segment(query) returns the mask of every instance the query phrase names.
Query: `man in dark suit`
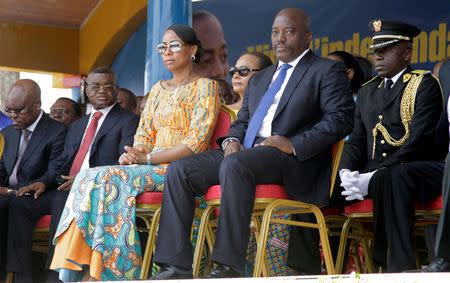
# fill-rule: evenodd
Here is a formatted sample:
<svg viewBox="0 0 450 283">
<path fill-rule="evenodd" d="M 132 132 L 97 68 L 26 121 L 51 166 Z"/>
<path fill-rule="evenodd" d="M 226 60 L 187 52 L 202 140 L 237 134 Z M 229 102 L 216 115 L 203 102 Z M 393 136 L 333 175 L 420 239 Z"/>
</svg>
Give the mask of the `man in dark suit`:
<svg viewBox="0 0 450 283">
<path fill-rule="evenodd" d="M 154 279 L 183 278 L 192 277 L 192 247 L 189 240 L 195 205 L 194 196 L 203 195 L 209 186 L 220 184 L 222 188 L 221 210 L 212 259 L 217 264 L 210 274 L 214 277 L 235 277 L 241 275 L 245 267 L 246 249 L 249 238 L 249 226 L 254 201 L 255 185 L 260 184 L 284 184 L 290 198 L 320 205 L 328 204 L 331 173 L 331 152 L 333 144 L 346 136 L 351 129 L 354 105 L 348 79 L 343 64 L 314 56 L 309 46 L 312 37 L 308 16 L 300 9 L 290 8 L 278 12 L 272 27 L 272 44 L 279 62 L 275 66 L 264 69 L 252 77 L 245 92 L 242 107 L 227 136 L 217 140 L 224 150 L 215 150 L 176 161 L 169 165 L 164 186 L 162 211 L 156 248 L 155 261 L 163 266 Z"/>
<path fill-rule="evenodd" d="M 447 160 L 444 168 L 442 192 L 442 210 L 438 225 L 436 234 L 435 245 L 430 245 L 436 248 L 435 249 L 436 253 L 433 262 L 427 266 L 422 268 L 420 271 L 425 272 L 450 272 L 450 188 L 450 173 L 449 130 L 449 116 L 448 100 L 450 92 L 450 57 L 446 57 L 435 65 L 434 73 L 438 76 L 442 86 L 446 106 L 439 122 L 438 130 L 435 147 L 440 155 L 443 153 Z"/>
<path fill-rule="evenodd" d="M 415 268 L 415 260 L 412 242 L 412 232 L 414 217 L 414 202 L 430 200 L 441 196 L 441 191 L 443 164 L 432 154 L 437 125 L 443 109 L 443 98 L 438 81 L 430 72 L 414 70 L 410 67 L 413 37 L 421 33 L 419 29 L 406 23 L 389 20 L 373 20 L 370 25 L 373 32 L 374 66 L 378 76 L 367 83 L 359 90 L 356 106 L 354 128 L 344 148 L 340 166 L 341 186 L 345 189 L 342 193 L 349 200 L 368 198 L 373 198 L 374 226 L 375 236 L 373 258 L 376 264 L 387 267 L 386 272 L 397 272 Z"/>
<path fill-rule="evenodd" d="M 57 198 L 53 205 L 54 207 L 50 232 L 50 239 L 52 240 L 58 224 L 69 192 L 76 174 L 81 170 L 98 166 L 112 165 L 117 164 L 121 154 L 125 153 L 124 146 L 132 146 L 139 120 L 138 116 L 131 112 L 124 110 L 117 102 L 117 95 L 119 90 L 115 73 L 109 68 L 101 67 L 90 72 L 87 78 L 87 93 L 89 100 L 93 106 L 92 112 L 88 115 L 72 123 L 67 134 L 64 151 L 61 157 L 62 166 L 60 172 L 61 177 L 60 182 L 66 181 L 58 187 L 59 193 Z M 51 242 L 47 265 L 49 266 L 52 259 L 54 246 Z M 88 134 L 92 129 L 92 135 Z M 101 116 L 96 120 L 97 115 Z M 94 130 L 92 127 L 96 124 Z"/>
<path fill-rule="evenodd" d="M 6 103 L 6 110 L 13 124 L 2 130 L 5 141 L 4 151 L 0 163 L 0 269 L 15 273 L 17 282 L 31 282 L 31 260 L 32 238 L 34 226 L 40 217 L 51 212 L 51 203 L 56 193 L 56 175 L 60 168 L 59 156 L 63 152 L 66 127 L 62 124 L 50 118 L 41 109 L 40 88 L 33 80 L 20 80 L 11 87 Z"/>
</svg>

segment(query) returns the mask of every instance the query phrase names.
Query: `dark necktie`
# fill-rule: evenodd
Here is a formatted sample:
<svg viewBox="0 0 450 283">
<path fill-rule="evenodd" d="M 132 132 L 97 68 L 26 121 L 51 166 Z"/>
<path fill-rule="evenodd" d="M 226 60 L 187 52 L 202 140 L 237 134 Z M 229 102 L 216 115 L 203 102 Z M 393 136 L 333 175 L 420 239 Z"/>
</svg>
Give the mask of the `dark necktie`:
<svg viewBox="0 0 450 283">
<path fill-rule="evenodd" d="M 73 162 L 70 171 L 69 175 L 74 176 L 79 172 L 82 165 L 85 157 L 93 140 L 97 127 L 99 119 L 103 115 L 102 112 L 98 111 L 93 114 L 93 118 L 90 122 L 85 134 L 82 142 Z"/>
<path fill-rule="evenodd" d="M 257 107 L 248 125 L 246 133 L 243 144 L 244 148 L 251 148 L 258 132 L 262 122 L 266 115 L 268 110 L 272 104 L 274 98 L 276 94 L 280 89 L 286 77 L 286 71 L 293 66 L 287 64 L 283 64 L 277 77 L 272 83 L 267 90 Z"/>
<path fill-rule="evenodd" d="M 385 83 L 385 85 L 383 95 L 383 99 L 385 102 L 388 98 L 388 95 L 392 87 L 393 83 L 394 82 L 390 79 L 387 79 Z"/>
<path fill-rule="evenodd" d="M 17 178 L 17 174 L 18 168 L 24 153 L 28 144 L 29 138 L 32 132 L 28 129 L 24 129 L 23 131 L 22 129 L 21 142 L 20 147 L 18 153 L 14 167 L 9 179 L 9 183 L 11 186 L 15 186 L 19 183 Z"/>
</svg>

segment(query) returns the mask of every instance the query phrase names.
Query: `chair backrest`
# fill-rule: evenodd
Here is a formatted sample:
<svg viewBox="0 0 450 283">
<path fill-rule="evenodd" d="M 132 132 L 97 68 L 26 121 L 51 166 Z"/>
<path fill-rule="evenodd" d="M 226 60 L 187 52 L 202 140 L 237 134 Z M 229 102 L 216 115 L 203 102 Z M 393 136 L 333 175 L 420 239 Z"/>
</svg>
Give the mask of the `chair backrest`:
<svg viewBox="0 0 450 283">
<path fill-rule="evenodd" d="M 222 105 L 220 110 L 219 113 L 217 122 L 212 136 L 211 139 L 210 149 L 219 149 L 219 147 L 216 141 L 219 137 L 225 136 L 227 134 L 231 124 L 233 122 L 236 120 L 236 115 L 233 111 L 226 107 L 227 106 Z"/>
<path fill-rule="evenodd" d="M 332 172 L 331 179 L 330 198 L 332 195 L 336 178 L 338 173 L 339 165 L 344 146 L 345 142 L 344 138 L 337 143 L 333 145 L 332 154 Z"/>
<path fill-rule="evenodd" d="M 0 157 L 1 159 L 4 147 L 4 138 L 2 134 L 0 132 Z"/>
</svg>

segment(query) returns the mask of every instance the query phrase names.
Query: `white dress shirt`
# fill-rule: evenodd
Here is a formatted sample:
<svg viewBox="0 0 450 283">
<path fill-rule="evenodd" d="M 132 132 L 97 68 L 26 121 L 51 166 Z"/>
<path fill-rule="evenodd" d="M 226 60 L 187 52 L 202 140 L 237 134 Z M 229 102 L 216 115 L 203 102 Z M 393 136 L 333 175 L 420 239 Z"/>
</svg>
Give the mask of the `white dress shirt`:
<svg viewBox="0 0 450 283">
<path fill-rule="evenodd" d="M 263 120 L 256 136 L 259 137 L 266 138 L 272 135 L 272 124 L 276 110 L 278 106 L 281 97 L 292 74 L 296 66 L 301 59 L 310 49 L 306 49 L 300 56 L 290 62 L 287 62 L 287 64 L 293 66 L 287 70 L 285 79 L 279 90 L 276 94 L 270 107 L 269 108 L 267 113 Z M 272 78 L 272 83 L 279 74 L 281 65 L 285 64 L 286 62 L 282 62 L 280 59 L 277 66 L 277 69 Z"/>
<path fill-rule="evenodd" d="M 80 171 L 86 169 L 90 168 L 89 163 L 90 153 L 93 141 L 94 141 L 99 130 L 107 115 L 117 102 L 114 103 L 114 104 L 105 108 L 98 110 L 96 110 L 93 108 L 83 136 L 83 140 L 90 123 L 93 118 L 94 113 L 98 112 L 102 112 L 103 115 L 100 117 L 97 126 L 97 128 L 88 150 L 84 158 Z"/>
</svg>

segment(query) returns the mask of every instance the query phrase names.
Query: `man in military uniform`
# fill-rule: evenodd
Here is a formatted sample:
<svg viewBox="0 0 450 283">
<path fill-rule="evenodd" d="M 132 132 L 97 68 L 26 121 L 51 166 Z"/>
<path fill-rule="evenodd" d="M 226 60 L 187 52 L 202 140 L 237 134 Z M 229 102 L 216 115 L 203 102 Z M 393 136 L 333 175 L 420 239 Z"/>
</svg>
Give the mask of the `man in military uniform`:
<svg viewBox="0 0 450 283">
<path fill-rule="evenodd" d="M 355 113 L 354 128 L 344 148 L 339 171 L 341 180 L 342 194 L 348 201 L 357 199 L 372 198 L 373 202 L 375 243 L 373 257 L 375 263 L 382 266 L 387 266 L 386 272 L 397 272 L 415 268 L 415 261 L 412 244 L 412 230 L 414 218 L 414 201 L 426 201 L 440 196 L 441 192 L 443 163 L 434 161 L 431 152 L 437 125 L 443 108 L 443 98 L 438 81 L 430 72 L 414 70 L 410 67 L 412 52 L 412 39 L 421 32 L 418 28 L 405 23 L 389 20 L 374 20 L 369 25 L 373 31 L 374 67 L 378 75 L 359 90 Z"/>
</svg>

